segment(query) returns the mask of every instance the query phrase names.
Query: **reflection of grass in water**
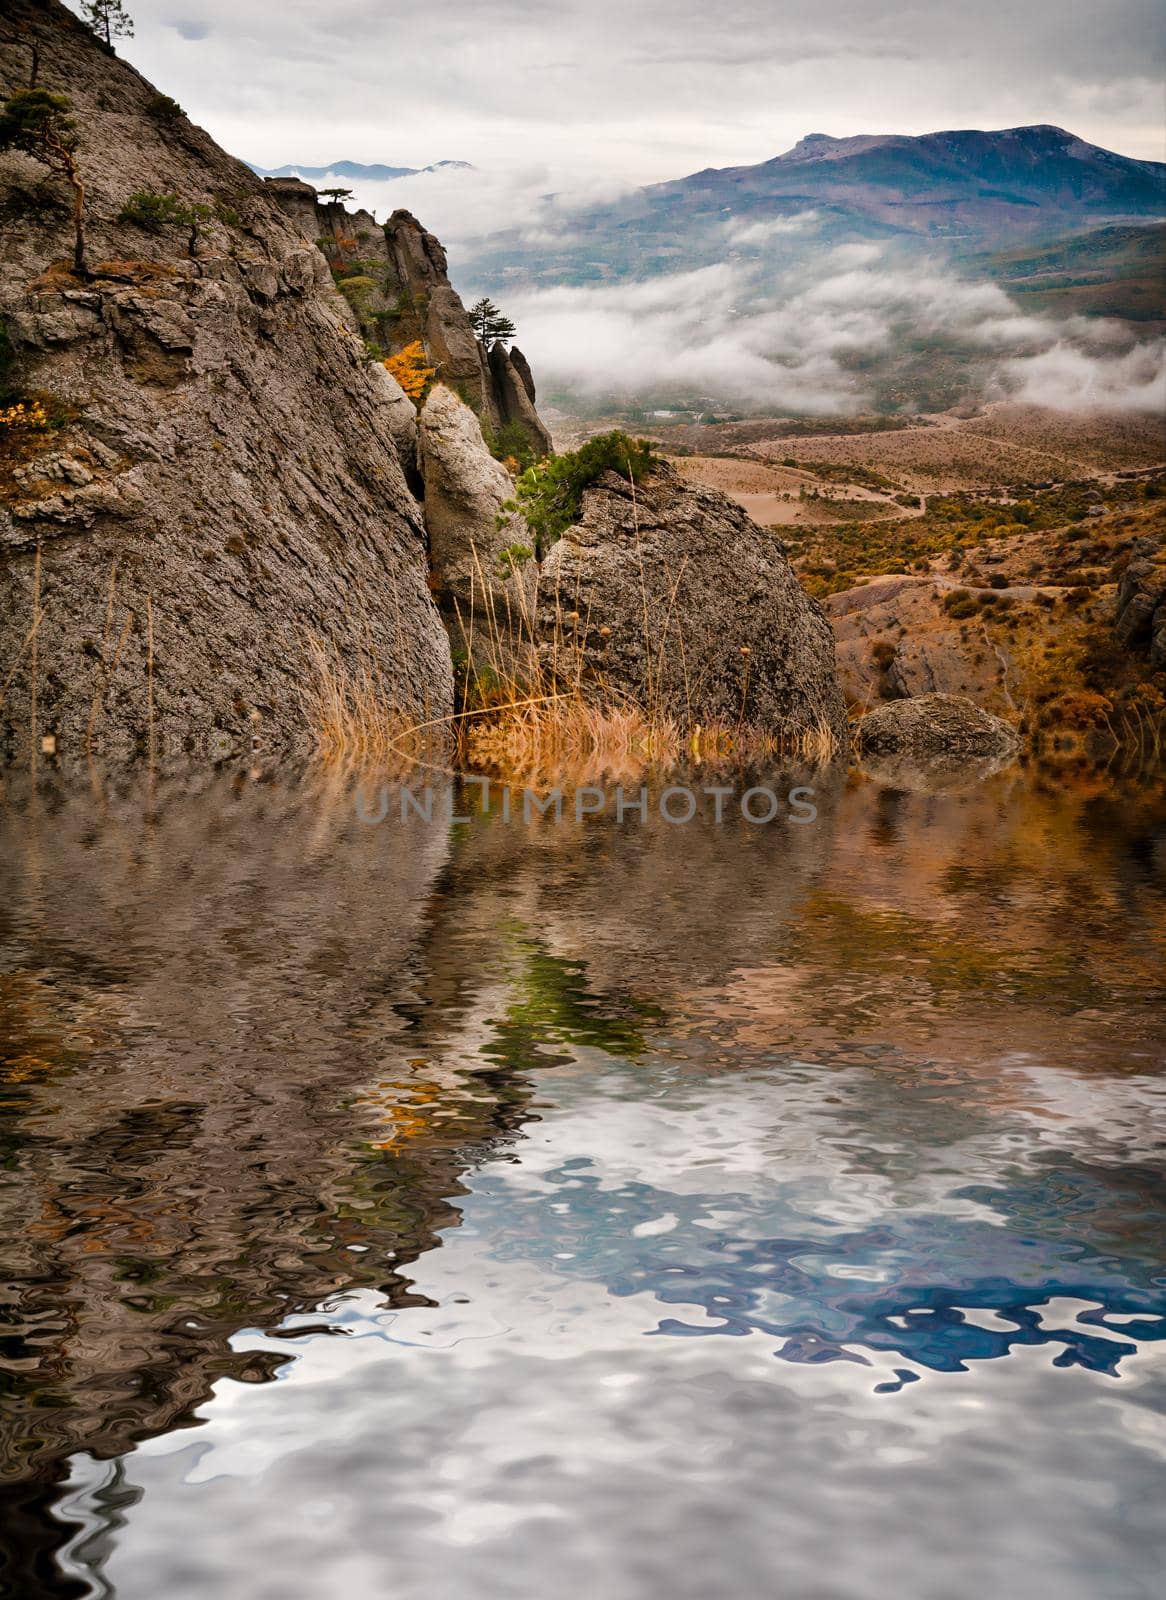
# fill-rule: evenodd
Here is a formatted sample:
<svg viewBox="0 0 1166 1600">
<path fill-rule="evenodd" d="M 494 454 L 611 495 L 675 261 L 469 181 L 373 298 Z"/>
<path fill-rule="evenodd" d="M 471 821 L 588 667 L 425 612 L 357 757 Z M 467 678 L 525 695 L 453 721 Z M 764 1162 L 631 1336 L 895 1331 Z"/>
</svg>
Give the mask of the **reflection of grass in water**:
<svg viewBox="0 0 1166 1600">
<path fill-rule="evenodd" d="M 524 966 L 516 981 L 519 997 L 508 1007 L 503 1018 L 493 1023 L 497 1039 L 482 1047 L 482 1055 L 521 1070 L 559 1063 L 564 1057 L 547 1053 L 554 1044 L 596 1048 L 616 1057 L 633 1058 L 644 1052 L 643 1024 L 662 1024 L 665 1015 L 656 1007 L 629 999 L 620 1003 L 627 1015 L 617 1013 L 609 998 L 600 1003 L 587 987 L 585 962 L 565 960 L 549 953 L 539 941 L 525 936 L 515 941 Z"/>
<path fill-rule="evenodd" d="M 506 923 L 500 931 L 514 962 L 510 982 L 513 997 L 501 1016 L 489 1020 L 490 1033 L 477 1052 L 489 1065 L 479 1068 L 442 1065 L 440 1055 L 414 1057 L 400 1077 L 382 1080 L 359 1100 L 389 1132 L 371 1143 L 376 1152 L 398 1158 L 438 1148 L 468 1156 L 473 1147 L 505 1135 L 527 1119 L 526 1108 L 533 1092 L 524 1075 L 572 1060 L 563 1047 L 598 1049 L 615 1058 L 634 1059 L 646 1050 L 645 1028 L 666 1020 L 658 1008 L 630 997 L 595 996 L 588 986 L 585 963 L 556 957 L 518 923 Z"/>
</svg>

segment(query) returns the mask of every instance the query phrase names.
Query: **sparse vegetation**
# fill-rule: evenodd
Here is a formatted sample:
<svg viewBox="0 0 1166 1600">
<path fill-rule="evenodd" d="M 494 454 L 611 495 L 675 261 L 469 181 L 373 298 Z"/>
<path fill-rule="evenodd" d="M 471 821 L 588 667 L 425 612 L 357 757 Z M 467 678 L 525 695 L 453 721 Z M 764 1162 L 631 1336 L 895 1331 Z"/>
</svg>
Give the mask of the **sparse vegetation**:
<svg viewBox="0 0 1166 1600">
<path fill-rule="evenodd" d="M 167 226 L 185 227 L 188 231 L 187 250 L 192 258 L 195 254 L 202 227 L 213 218 L 223 220 L 234 214 L 219 206 L 213 207 L 207 203 L 187 201 L 177 194 L 143 190 L 135 192 L 123 206 L 118 217 L 119 222 L 127 223 L 159 236 Z"/>
<path fill-rule="evenodd" d="M 163 93 L 154 93 L 145 105 L 146 114 L 160 123 L 167 124 L 183 120 L 186 114 L 179 102 L 171 96 Z"/>
<path fill-rule="evenodd" d="M 534 448 L 526 431 L 518 420 L 510 420 L 495 431 L 483 423 L 483 433 L 488 447 L 495 458 L 503 462 L 511 473 L 516 477 L 536 463 L 540 456 Z"/>
<path fill-rule="evenodd" d="M 526 469 L 517 480 L 515 497 L 504 509 L 521 512 L 534 536 L 540 559 L 578 518 L 583 492 L 606 471 L 613 471 L 637 484 L 647 474 L 656 459 L 652 444 L 617 431 L 594 437 L 576 451 L 548 458 Z"/>
<path fill-rule="evenodd" d="M 15 149 L 33 157 L 69 183 L 73 199 L 74 269 L 79 275 L 87 272 L 85 240 L 85 190 L 76 159 L 79 137 L 68 97 L 39 89 L 31 88 L 19 91 L 7 100 L 0 114 L 0 150 Z"/>
</svg>

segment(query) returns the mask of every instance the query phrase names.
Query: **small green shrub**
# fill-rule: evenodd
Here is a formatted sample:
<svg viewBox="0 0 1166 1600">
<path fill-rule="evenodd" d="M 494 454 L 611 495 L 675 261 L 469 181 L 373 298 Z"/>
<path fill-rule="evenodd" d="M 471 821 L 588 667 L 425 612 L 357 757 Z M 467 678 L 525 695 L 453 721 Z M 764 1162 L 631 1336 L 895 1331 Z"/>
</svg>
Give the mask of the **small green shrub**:
<svg viewBox="0 0 1166 1600">
<path fill-rule="evenodd" d="M 147 115 L 162 123 L 171 123 L 184 119 L 186 114 L 182 106 L 172 97 L 163 93 L 155 93 L 147 102 L 145 109 Z"/>
<path fill-rule="evenodd" d="M 512 571 L 520 568 L 533 558 L 534 552 L 529 546 L 519 543 L 514 543 L 506 547 L 498 553 L 497 562 L 507 576 Z"/>
<path fill-rule="evenodd" d="M 948 616 L 954 619 L 966 618 L 976 614 L 978 607 L 978 602 L 967 589 L 957 589 L 950 592 L 945 598 L 943 604 L 944 610 Z"/>
<path fill-rule="evenodd" d="M 118 221 L 136 226 L 151 234 L 159 234 L 168 225 L 189 225 L 191 208 L 178 194 L 139 190 L 130 196 L 118 216 Z"/>
<path fill-rule="evenodd" d="M 635 483 L 642 480 L 656 460 L 651 441 L 633 439 L 618 430 L 591 439 L 577 451 L 548 458 L 526 469 L 517 481 L 515 498 L 503 509 L 521 512 L 534 535 L 539 559 L 578 518 L 583 492 L 608 469 Z"/>
<path fill-rule="evenodd" d="M 491 433 L 486 441 L 494 457 L 500 461 L 515 460 L 521 473 L 536 463 L 538 456 L 522 424 L 514 419 L 506 423 L 495 433 Z"/>
</svg>

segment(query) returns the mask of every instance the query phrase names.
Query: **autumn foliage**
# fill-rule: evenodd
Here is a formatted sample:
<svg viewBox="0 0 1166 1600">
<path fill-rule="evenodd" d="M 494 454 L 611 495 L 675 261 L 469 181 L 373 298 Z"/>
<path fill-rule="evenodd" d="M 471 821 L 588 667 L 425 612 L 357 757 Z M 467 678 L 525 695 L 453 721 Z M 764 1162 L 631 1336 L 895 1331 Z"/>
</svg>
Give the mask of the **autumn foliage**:
<svg viewBox="0 0 1166 1600">
<path fill-rule="evenodd" d="M 422 341 L 417 340 L 404 347 L 401 351 L 386 358 L 383 364 L 410 399 L 416 402 L 422 398 L 428 386 L 436 374 L 436 369 L 428 364 Z"/>
</svg>

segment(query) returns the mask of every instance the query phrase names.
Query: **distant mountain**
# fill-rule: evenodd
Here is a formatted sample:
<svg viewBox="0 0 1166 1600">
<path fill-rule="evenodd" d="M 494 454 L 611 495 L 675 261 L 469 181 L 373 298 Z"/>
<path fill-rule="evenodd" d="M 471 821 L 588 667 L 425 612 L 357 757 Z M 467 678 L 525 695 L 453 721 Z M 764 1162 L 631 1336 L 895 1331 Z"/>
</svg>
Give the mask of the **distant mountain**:
<svg viewBox="0 0 1166 1600">
<path fill-rule="evenodd" d="M 792 260 L 811 238 L 828 243 L 878 239 L 936 248 L 956 256 L 1055 239 L 1089 228 L 1166 217 L 1166 164 L 1133 159 L 1097 147 L 1056 126 L 1041 125 L 997 131 L 947 131 L 920 136 L 871 135 L 843 138 L 811 133 L 788 152 L 758 165 L 705 170 L 675 181 L 653 185 L 619 201 L 569 218 L 560 244 L 543 229 L 527 244 L 516 229 L 483 242 L 472 262 L 473 283 L 500 290 L 508 283 L 586 283 L 684 270 L 737 256 Z"/>
<path fill-rule="evenodd" d="M 645 191 L 653 205 L 699 213 L 710 208 L 761 216 L 793 205 L 837 207 L 897 231 L 961 238 L 1046 230 L 1058 217 L 1117 219 L 1166 213 L 1166 164 L 1132 159 L 1094 146 L 1059 128 L 1041 124 L 996 132 L 956 131 L 917 136 L 861 136 L 837 139 L 821 134 L 809 135 L 790 151 L 760 165 L 707 171 Z"/>
<path fill-rule="evenodd" d="M 457 160 L 443 160 L 422 168 L 398 167 L 381 164 L 365 164 L 344 160 L 325 166 L 312 166 L 289 164 L 273 169 L 266 169 L 249 163 L 256 174 L 263 177 L 298 177 L 313 183 L 328 177 L 340 177 L 352 180 L 390 180 L 448 169 L 473 170 L 471 163 Z"/>
</svg>

